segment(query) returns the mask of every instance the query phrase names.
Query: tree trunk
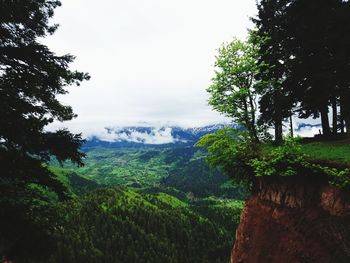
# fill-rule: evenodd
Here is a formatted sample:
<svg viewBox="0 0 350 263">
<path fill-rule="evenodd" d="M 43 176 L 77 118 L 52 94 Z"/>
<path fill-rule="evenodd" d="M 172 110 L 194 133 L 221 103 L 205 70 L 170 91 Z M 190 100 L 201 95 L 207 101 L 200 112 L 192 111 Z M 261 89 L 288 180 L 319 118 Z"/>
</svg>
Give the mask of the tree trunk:
<svg viewBox="0 0 350 263">
<path fill-rule="evenodd" d="M 348 96 L 344 96 L 344 94 L 341 98 L 341 114 L 344 121 L 345 121 L 346 132 L 350 137 L 350 108 Z"/>
<path fill-rule="evenodd" d="M 321 119 L 322 125 L 323 135 L 325 136 L 329 136 L 331 135 L 330 124 L 329 126 L 328 110 L 328 106 L 326 103 L 321 109 L 320 111 L 321 115 Z"/>
<path fill-rule="evenodd" d="M 255 138 L 254 129 L 251 122 L 248 111 L 248 104 L 246 96 L 242 101 L 244 109 L 244 119 L 245 125 L 249 133 L 249 135 L 252 140 L 253 140 L 257 139 Z"/>
<path fill-rule="evenodd" d="M 350 119 L 347 115 L 344 119 L 345 121 L 346 133 L 349 137 L 350 135 Z"/>
<path fill-rule="evenodd" d="M 343 135 L 345 132 L 344 114 L 344 107 L 341 101 L 340 105 L 340 109 L 339 124 L 340 130 Z"/>
<path fill-rule="evenodd" d="M 257 142 L 258 144 L 259 140 L 259 139 L 256 128 L 255 123 L 252 122 L 251 126 L 252 124 L 252 134 L 254 138 L 255 142 Z"/>
<path fill-rule="evenodd" d="M 251 110 L 251 123 L 252 131 L 254 138 L 256 142 L 259 142 L 259 140 L 256 127 L 256 119 L 255 114 L 256 110 L 255 108 L 253 99 L 250 93 L 250 91 L 248 95 L 249 99 L 249 102 Z"/>
<path fill-rule="evenodd" d="M 337 103 L 337 99 L 335 95 L 332 99 L 332 114 L 333 112 L 332 121 L 332 132 L 335 136 L 337 134 L 338 130 L 338 120 Z"/>
<path fill-rule="evenodd" d="M 280 104 L 281 102 L 281 94 L 279 90 L 276 90 L 275 94 L 274 92 L 274 105 L 275 103 L 274 116 L 275 134 L 275 142 L 278 144 L 282 142 L 283 140 L 283 128 L 281 112 L 281 108 L 282 108 Z"/>
<path fill-rule="evenodd" d="M 279 119 L 275 121 L 275 142 L 277 143 L 281 143 L 283 140 L 283 128 L 282 121 L 283 120 Z"/>
<path fill-rule="evenodd" d="M 293 122 L 292 115 L 290 117 L 290 135 L 293 139 L 294 135 Z"/>
</svg>

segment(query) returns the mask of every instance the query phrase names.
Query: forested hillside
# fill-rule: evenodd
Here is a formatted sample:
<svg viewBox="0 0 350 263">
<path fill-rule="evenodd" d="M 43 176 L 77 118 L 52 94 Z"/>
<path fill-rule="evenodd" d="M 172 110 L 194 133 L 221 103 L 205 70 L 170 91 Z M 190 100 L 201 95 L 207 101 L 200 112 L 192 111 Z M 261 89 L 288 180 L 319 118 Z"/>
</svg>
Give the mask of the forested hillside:
<svg viewBox="0 0 350 263">
<path fill-rule="evenodd" d="M 211 204 L 210 210 L 203 209 L 204 204 L 199 205 L 187 203 L 165 193 L 149 194 L 141 194 L 126 188 L 110 188 L 93 191 L 77 200 L 68 202 L 60 206 L 57 211 L 59 215 L 63 215 L 58 223 L 54 236 L 57 246 L 49 262 L 195 262 L 227 262 L 229 258 L 229 252 L 232 245 L 232 233 L 239 222 L 239 218 L 242 202 L 219 203 Z"/>
<path fill-rule="evenodd" d="M 177 145 L 158 147 L 149 146 L 145 147 L 141 143 L 131 148 L 115 148 L 105 147 L 104 143 L 93 147 L 85 148 L 86 158 L 84 167 L 77 169 L 74 165 L 66 164 L 63 172 L 69 174 L 77 174 L 103 186 L 119 185 L 128 186 L 136 188 L 159 187 L 171 187 L 186 193 L 190 193 L 195 197 L 207 197 L 212 195 L 224 198 L 232 198 L 242 200 L 247 196 L 247 186 L 233 183 L 229 178 L 216 168 L 210 168 L 205 160 L 205 152 L 196 147 L 190 145 L 181 147 Z M 55 165 L 57 173 L 60 169 L 57 164 Z"/>
<path fill-rule="evenodd" d="M 63 168 L 54 160 L 49 168 L 67 188 L 72 200 L 57 204 L 53 203 L 55 220 L 50 236 L 51 251 L 50 262 L 198 262 L 228 262 L 234 238 L 234 232 L 238 224 L 243 203 L 248 191 L 247 185 L 234 184 L 230 179 L 217 169 L 209 168 L 204 158 L 205 152 L 193 146 L 182 146 L 144 147 L 140 144 L 131 148 L 109 147 L 100 144 L 83 148 L 86 155 L 84 168 L 78 168 L 67 162 Z"/>
</svg>

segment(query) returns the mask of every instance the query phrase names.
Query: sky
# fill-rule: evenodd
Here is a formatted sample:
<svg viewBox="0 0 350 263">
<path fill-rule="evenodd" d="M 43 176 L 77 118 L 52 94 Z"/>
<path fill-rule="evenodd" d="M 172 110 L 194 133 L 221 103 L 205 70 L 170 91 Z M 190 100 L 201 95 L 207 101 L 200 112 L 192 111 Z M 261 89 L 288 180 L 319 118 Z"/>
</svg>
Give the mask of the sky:
<svg viewBox="0 0 350 263">
<path fill-rule="evenodd" d="M 53 51 L 60 55 L 68 53 L 75 55 L 76 59 L 71 68 L 86 72 L 91 75 L 91 81 L 83 82 L 80 87 L 68 87 L 70 94 L 59 97 L 63 104 L 71 105 L 78 116 L 73 122 L 54 123 L 53 127 L 67 127 L 74 132 L 84 131 L 85 136 L 107 126 L 139 125 L 145 122 L 155 124 L 176 124 L 182 126 L 198 126 L 229 121 L 214 111 L 207 104 L 209 94 L 205 91 L 210 85 L 214 72 L 215 54 L 223 42 L 230 42 L 234 37 L 244 40 L 247 35 L 247 28 L 254 28 L 250 18 L 257 13 L 255 0 L 94 0 L 62 0 L 62 7 L 57 8 L 53 21 L 61 25 L 54 35 L 43 40 Z"/>
<path fill-rule="evenodd" d="M 68 87 L 69 94 L 58 97 L 63 104 L 72 106 L 78 117 L 72 121 L 62 123 L 56 122 L 48 128 L 55 129 L 67 127 L 74 133 L 82 132 L 84 137 L 96 135 L 108 138 L 105 127 L 144 126 L 160 127 L 164 125 L 172 126 L 195 127 L 232 121 L 213 111 L 207 103 L 209 95 L 205 90 L 211 85 L 211 79 L 214 75 L 214 63 L 218 48 L 225 42 L 230 42 L 235 38 L 246 40 L 248 30 L 254 27 L 251 18 L 257 14 L 256 1 L 251 0 L 81 0 L 62 0 L 62 7 L 57 8 L 52 23 L 57 23 L 61 25 L 54 35 L 43 39 L 43 42 L 59 55 L 70 53 L 76 56 L 75 62 L 71 65 L 71 69 L 87 72 L 91 75 L 91 81 L 83 82 L 80 87 Z M 311 136 L 318 132 L 319 128 L 310 126 L 297 132 L 303 136 Z M 317 124 L 320 120 L 299 120 L 295 118 L 295 126 L 302 122 Z"/>
</svg>

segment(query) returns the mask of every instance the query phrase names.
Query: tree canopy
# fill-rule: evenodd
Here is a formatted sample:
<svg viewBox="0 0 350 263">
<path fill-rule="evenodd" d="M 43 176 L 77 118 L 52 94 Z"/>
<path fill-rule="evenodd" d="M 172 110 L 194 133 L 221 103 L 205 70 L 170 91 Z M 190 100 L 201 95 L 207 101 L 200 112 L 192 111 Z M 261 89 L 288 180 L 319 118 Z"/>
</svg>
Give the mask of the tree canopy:
<svg viewBox="0 0 350 263">
<path fill-rule="evenodd" d="M 67 94 L 65 87 L 75 84 L 79 85 L 81 81 L 89 79 L 89 75 L 82 72 L 69 70 L 69 65 L 75 58 L 71 55 L 58 56 L 39 40 L 54 33 L 59 25 L 50 24 L 49 20 L 54 14 L 54 9 L 60 5 L 60 1 L 38 0 L 26 0 L 24 1 L 2 1 L 0 9 L 0 107 L 1 111 L 0 128 L 0 165 L 1 169 L 0 184 L 2 214 L 0 232 L 2 238 L 0 248 L 10 253 L 15 249 L 17 254 L 30 252 L 24 247 L 30 243 L 30 229 L 35 224 L 34 215 L 35 208 L 42 204 L 38 199 L 45 201 L 41 192 L 46 189 L 56 192 L 62 199 L 65 195 L 65 187 L 51 174 L 46 165 L 52 158 L 56 158 L 59 162 L 70 160 L 79 165 L 83 164 L 81 159 L 85 156 L 79 149 L 83 141 L 80 134 L 73 134 L 64 129 L 53 132 L 46 131 L 44 127 L 56 120 L 61 121 L 70 120 L 76 116 L 70 106 L 62 105 L 56 95 Z M 25 240 L 21 243 L 19 235 Z"/>
<path fill-rule="evenodd" d="M 344 47 L 349 45 L 349 10 L 350 6 L 348 1 L 335 0 L 329 1 L 318 1 L 262 0 L 258 5 L 259 15 L 253 20 L 257 27 L 257 34 L 268 39 L 260 47 L 259 51 L 260 57 L 259 61 L 268 67 L 260 67 L 260 72 L 257 76 L 258 79 L 264 79 L 275 80 L 273 87 L 266 87 L 261 98 L 260 109 L 263 118 L 267 120 L 277 113 L 280 113 L 279 120 L 284 119 L 295 112 L 300 118 L 321 117 L 323 135 L 331 136 L 331 130 L 328 117 L 329 107 L 332 106 L 333 114 L 333 133 L 336 134 L 340 130 L 344 132 L 343 126 L 345 119 L 346 126 L 350 123 L 348 107 L 350 52 Z"/>
<path fill-rule="evenodd" d="M 250 32 L 250 38 L 246 42 L 235 40 L 222 46 L 216 59 L 216 69 L 212 84 L 208 90 L 211 95 L 209 103 L 215 109 L 229 117 L 249 131 L 252 137 L 257 141 L 257 127 L 274 127 L 276 141 L 281 143 L 283 135 L 283 123 L 289 118 L 292 126 L 292 117 L 295 113 L 300 118 L 321 118 L 323 135 L 328 136 L 344 133 L 350 131 L 350 53 L 348 47 L 350 40 L 350 2 L 341 0 L 321 1 L 261 0 L 258 4 L 258 16 L 252 19 L 256 26 L 256 30 Z M 331 125 L 329 119 L 330 108 L 333 116 Z"/>
<path fill-rule="evenodd" d="M 257 109 L 256 100 L 257 93 L 254 87 L 254 77 L 258 70 L 256 61 L 257 55 L 257 50 L 256 45 L 249 41 L 245 42 L 236 39 L 231 42 L 223 45 L 219 50 L 216 60 L 215 66 L 216 66 L 215 76 L 212 80 L 212 84 L 207 90 L 211 95 L 209 103 L 213 108 L 231 118 L 236 122 L 246 128 L 249 132 L 249 134 L 253 140 L 258 141 L 258 133 L 256 125 L 256 113 Z"/>
<path fill-rule="evenodd" d="M 324 137 L 328 139 L 341 132 L 350 135 L 350 52 L 348 48 L 350 41 L 350 1 L 334 0 L 327 1 L 277 0 L 260 0 L 258 4 L 258 15 L 253 20 L 257 29 L 251 32 L 247 43 L 236 40 L 222 47 L 217 58 L 215 75 L 212 86 L 208 90 L 211 96 L 209 103 L 215 109 L 231 118 L 249 132 L 251 140 L 242 140 L 242 135 L 227 129 L 201 138 L 197 145 L 207 150 L 209 163 L 220 167 L 236 180 L 244 179 L 250 181 L 256 176 L 285 176 L 316 173 L 328 178 L 330 183 L 337 186 L 348 187 L 349 177 L 349 169 L 333 170 L 327 167 L 309 162 L 310 158 L 299 151 L 298 142 L 287 137 L 283 143 L 283 123 L 289 118 L 291 122 L 294 113 L 301 118 L 320 118 Z M 280 145 L 274 150 L 268 149 L 267 144 L 255 144 L 252 127 L 267 128 L 272 126 L 275 130 L 275 140 Z M 243 177 L 235 174 L 239 167 L 243 167 L 246 172 Z M 330 108 L 333 116 L 332 128 L 329 119 Z M 256 101 L 257 98 L 258 106 L 244 102 Z M 255 118 L 259 120 L 255 127 Z"/>
</svg>

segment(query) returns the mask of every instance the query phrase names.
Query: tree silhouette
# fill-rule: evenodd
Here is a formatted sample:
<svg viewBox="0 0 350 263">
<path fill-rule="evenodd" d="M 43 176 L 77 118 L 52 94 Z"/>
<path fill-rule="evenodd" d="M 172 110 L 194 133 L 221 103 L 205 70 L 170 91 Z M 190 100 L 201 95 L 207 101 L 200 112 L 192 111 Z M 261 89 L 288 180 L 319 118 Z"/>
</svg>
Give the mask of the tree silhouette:
<svg viewBox="0 0 350 263">
<path fill-rule="evenodd" d="M 258 5 L 258 16 L 253 20 L 257 27 L 256 35 L 258 39 L 264 39 L 260 41 L 259 58 L 259 72 L 255 77 L 260 83 L 260 87 L 256 88 L 261 96 L 259 103 L 261 116 L 260 114 L 259 122 L 274 126 L 276 143 L 283 141 L 283 120 L 289 117 L 292 113 L 291 109 L 294 103 L 293 99 L 288 93 L 285 87 L 285 80 L 288 75 L 288 70 L 285 63 L 290 54 L 284 48 L 284 43 L 287 39 L 286 26 L 287 11 L 286 6 L 290 0 L 277 0 L 273 1 L 263 0 Z"/>
<path fill-rule="evenodd" d="M 282 120 L 290 116 L 293 112 L 297 112 L 301 118 L 320 117 L 324 136 L 331 136 L 331 130 L 328 115 L 329 109 L 332 105 L 333 115 L 333 134 L 338 133 L 338 127 L 344 132 L 344 119 L 348 132 L 350 128 L 350 108 L 348 103 L 350 96 L 350 70 L 350 53 L 348 48 L 350 31 L 349 22 L 350 2 L 341 0 L 323 1 L 312 0 L 308 1 L 298 0 L 294 1 L 288 0 L 262 0 L 258 5 L 259 14 L 254 21 L 258 29 L 258 34 L 266 39 L 260 50 L 260 62 L 267 67 L 260 67 L 260 71 L 256 78 L 260 80 L 272 80 L 275 84 L 264 88 L 260 103 L 261 116 L 263 121 L 274 122 L 276 129 L 276 138 L 281 136 L 281 130 L 277 132 L 282 125 Z"/>
<path fill-rule="evenodd" d="M 55 120 L 62 121 L 70 120 L 76 116 L 73 112 L 71 107 L 62 105 L 55 96 L 67 93 L 65 87 L 74 84 L 78 85 L 81 81 L 89 79 L 88 74 L 70 70 L 69 65 L 75 58 L 71 55 L 58 56 L 41 43 L 40 39 L 54 33 L 58 26 L 49 24 L 49 19 L 53 16 L 55 8 L 61 5 L 60 1 L 38 0 L 24 0 L 22 1 L 2 1 L 0 8 L 0 105 L 1 112 L 0 125 L 0 165 L 1 169 L 0 180 L 0 202 L 2 213 L 0 227 L 0 255 L 10 254 L 15 251 L 16 255 L 23 253 L 27 255 L 33 250 L 34 240 L 39 236 L 38 217 L 34 214 L 46 201 L 40 193 L 46 194 L 49 190 L 56 192 L 62 199 L 65 195 L 65 188 L 49 171 L 46 164 L 54 157 L 61 163 L 66 160 L 70 160 L 79 165 L 83 165 L 82 160 L 84 154 L 78 150 L 83 141 L 80 134 L 72 134 L 67 129 L 62 129 L 55 132 L 48 132 L 43 128 Z"/>
</svg>

